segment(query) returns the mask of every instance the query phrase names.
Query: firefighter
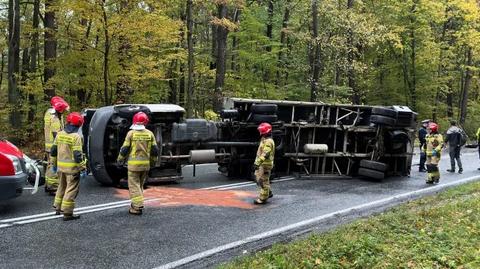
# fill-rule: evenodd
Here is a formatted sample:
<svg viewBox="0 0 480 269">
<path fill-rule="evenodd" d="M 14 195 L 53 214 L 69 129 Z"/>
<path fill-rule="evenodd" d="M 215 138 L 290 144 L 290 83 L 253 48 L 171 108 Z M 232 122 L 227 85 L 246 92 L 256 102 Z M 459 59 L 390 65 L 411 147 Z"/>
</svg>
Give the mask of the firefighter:
<svg viewBox="0 0 480 269">
<path fill-rule="evenodd" d="M 52 169 L 50 157 L 51 148 L 53 144 L 55 138 L 58 133 L 63 130 L 64 126 L 63 113 L 69 109 L 69 104 L 60 97 L 56 96 L 51 98 L 51 107 L 45 112 L 44 119 L 45 150 L 46 154 L 47 162 L 47 166 L 45 174 L 46 183 L 45 186 L 45 191 L 51 195 L 55 195 L 58 185 L 58 177 L 57 172 Z"/>
<path fill-rule="evenodd" d="M 265 204 L 269 198 L 271 198 L 273 195 L 270 188 L 270 180 L 271 172 L 273 168 L 274 164 L 275 144 L 272 138 L 272 126 L 268 123 L 261 123 L 257 128 L 260 134 L 261 138 L 256 157 L 254 164 L 256 181 L 259 188 L 259 197 L 253 201 L 256 204 Z"/>
<path fill-rule="evenodd" d="M 79 112 L 73 112 L 68 115 L 66 121 L 67 123 L 64 130 L 59 132 L 56 137 L 51 150 L 51 155 L 53 162 L 53 168 L 58 169 L 59 185 L 55 198 L 53 207 L 55 208 L 57 216 L 63 212 L 63 216 L 64 221 L 74 220 L 81 217 L 73 214 L 75 203 L 75 199 L 78 195 L 80 178 L 85 175 L 86 163 L 83 152 L 83 139 L 78 132 L 79 128 L 84 124 L 84 118 Z"/>
<path fill-rule="evenodd" d="M 440 178 L 440 173 L 438 167 L 440 161 L 441 155 L 441 151 L 444 143 L 442 135 L 438 133 L 438 126 L 435 122 L 430 122 L 427 129 L 428 133 L 426 137 L 426 144 L 425 148 L 426 160 L 428 176 L 426 182 L 428 184 L 438 183 Z"/>
<path fill-rule="evenodd" d="M 150 130 L 146 129 L 149 119 L 147 115 L 142 112 L 137 112 L 133 118 L 133 123 L 120 150 L 117 160 L 117 165 L 122 167 L 127 158 L 128 174 L 128 185 L 131 202 L 129 213 L 135 215 L 141 215 L 144 207 L 143 187 L 149 171 L 151 163 L 155 162 L 159 154 L 155 136 Z"/>
</svg>

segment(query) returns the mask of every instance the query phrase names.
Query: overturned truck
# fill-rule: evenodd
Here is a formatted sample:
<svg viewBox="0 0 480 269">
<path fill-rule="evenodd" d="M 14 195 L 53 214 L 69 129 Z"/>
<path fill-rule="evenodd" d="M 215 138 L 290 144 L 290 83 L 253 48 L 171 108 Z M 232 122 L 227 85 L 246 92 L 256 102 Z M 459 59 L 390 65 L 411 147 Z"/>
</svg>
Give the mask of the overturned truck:
<svg viewBox="0 0 480 269">
<path fill-rule="evenodd" d="M 362 176 L 377 179 L 382 179 L 387 176 L 406 176 L 410 174 L 416 123 L 416 113 L 403 106 L 380 107 L 353 105 L 336 105 L 312 102 L 283 101 L 231 98 L 225 98 L 224 108 L 220 114 L 221 120 L 214 122 L 201 119 L 183 119 L 185 109 L 177 105 L 163 104 L 119 105 L 85 110 L 86 122 L 83 129 L 89 166 L 96 180 L 105 185 L 116 185 L 128 175 L 126 169 L 115 165 L 119 150 L 132 122 L 133 115 L 140 111 L 147 113 L 151 120 L 147 127 L 155 134 L 160 150 L 160 157 L 149 172 L 148 182 L 174 181 L 182 179 L 182 166 L 186 164 L 217 163 L 219 171 L 230 177 L 251 177 L 259 136 L 256 128 L 260 122 L 270 122 L 273 127 L 273 138 L 276 143 L 276 157 L 273 177 L 289 175 L 308 176 Z"/>
</svg>

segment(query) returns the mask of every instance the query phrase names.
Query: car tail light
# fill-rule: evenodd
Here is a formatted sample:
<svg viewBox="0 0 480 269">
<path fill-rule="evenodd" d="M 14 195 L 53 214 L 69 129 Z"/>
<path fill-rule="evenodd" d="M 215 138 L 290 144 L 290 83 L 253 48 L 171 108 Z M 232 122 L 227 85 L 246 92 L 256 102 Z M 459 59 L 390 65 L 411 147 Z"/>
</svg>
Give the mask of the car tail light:
<svg viewBox="0 0 480 269">
<path fill-rule="evenodd" d="M 13 162 L 8 156 L 4 154 L 0 154 L 0 176 L 12 176 L 16 174 Z"/>
</svg>

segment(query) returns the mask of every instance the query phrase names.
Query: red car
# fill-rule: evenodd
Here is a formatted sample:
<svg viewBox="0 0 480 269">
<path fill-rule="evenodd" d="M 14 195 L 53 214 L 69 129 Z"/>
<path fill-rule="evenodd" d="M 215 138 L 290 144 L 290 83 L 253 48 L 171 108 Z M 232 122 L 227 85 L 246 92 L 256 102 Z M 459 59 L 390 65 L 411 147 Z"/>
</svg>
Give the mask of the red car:
<svg viewBox="0 0 480 269">
<path fill-rule="evenodd" d="M 5 200 L 17 197 L 21 195 L 24 187 L 28 179 L 28 176 L 24 156 L 22 152 L 13 144 L 6 140 L 0 139 L 0 200 Z"/>
</svg>

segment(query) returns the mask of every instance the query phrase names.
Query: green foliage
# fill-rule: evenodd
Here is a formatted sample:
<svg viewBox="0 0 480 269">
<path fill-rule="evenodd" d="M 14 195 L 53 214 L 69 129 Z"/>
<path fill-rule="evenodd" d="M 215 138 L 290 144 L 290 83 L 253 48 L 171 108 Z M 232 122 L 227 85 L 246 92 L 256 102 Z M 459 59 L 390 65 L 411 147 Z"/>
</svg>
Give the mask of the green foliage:
<svg viewBox="0 0 480 269">
<path fill-rule="evenodd" d="M 252 256 L 240 259 L 232 263 L 221 266 L 220 268 L 350 268 L 478 268 L 480 262 L 478 244 L 480 237 L 480 183 L 474 183 L 453 189 L 434 197 L 430 197 L 403 205 L 380 215 L 364 220 L 360 220 L 323 234 L 315 234 L 305 239 L 289 244 L 277 244 L 268 250 L 259 252 Z"/>
<path fill-rule="evenodd" d="M 480 92 L 478 64 L 480 60 L 480 8 L 476 0 L 407 0 L 355 1 L 352 9 L 347 9 L 347 1 L 327 0 L 318 2 L 318 38 L 312 39 L 312 2 L 304 0 L 273 0 L 273 14 L 268 13 L 268 1 L 220 0 L 213 1 L 195 0 L 193 4 L 194 88 L 193 100 L 195 116 L 203 116 L 212 106 L 216 69 L 216 27 L 225 27 L 229 31 L 227 39 L 225 84 L 222 95 L 227 96 L 295 100 L 310 100 L 313 49 L 318 44 L 320 68 L 318 99 L 324 102 L 351 103 L 353 91 L 349 82 L 349 70 L 353 75 L 354 83 L 363 103 L 374 105 L 414 105 L 420 119 L 434 117 L 444 127 L 450 112 L 458 119 L 467 70 L 473 74 L 469 89 L 467 117 L 465 127 L 470 135 L 477 127 L 478 108 Z M 25 124 L 29 120 L 26 113 L 34 111 L 37 133 L 41 133 L 41 116 L 48 103 L 44 101 L 44 88 L 54 86 L 57 94 L 64 96 L 75 110 L 120 102 L 130 103 L 149 102 L 186 104 L 187 70 L 186 1 L 150 0 L 146 1 L 126 0 L 81 0 L 77 1 L 59 0 L 53 8 L 56 13 L 58 28 L 56 35 L 58 44 L 56 62 L 45 63 L 42 56 L 45 30 L 41 22 L 38 30 L 33 27 L 33 5 L 26 3 L 21 7 L 21 70 L 27 70 L 19 75 Z M 1 127 L 8 127 L 7 82 L 6 65 L 8 23 L 5 11 L 0 16 L 0 47 L 5 65 L 0 89 L 3 95 L 0 101 L 2 118 Z M 35 70 L 28 70 L 29 59 L 25 58 L 32 50 L 34 44 L 33 33 L 39 33 L 39 53 Z M 46 83 L 42 77 L 45 66 L 55 67 L 55 76 Z M 227 5 L 227 16 L 222 19 L 218 18 L 217 4 Z M 467 65 L 466 51 L 472 48 L 473 64 Z M 272 28 L 271 38 L 267 36 L 267 27 L 270 23 Z M 234 14 L 240 14 L 236 22 Z"/>
</svg>

